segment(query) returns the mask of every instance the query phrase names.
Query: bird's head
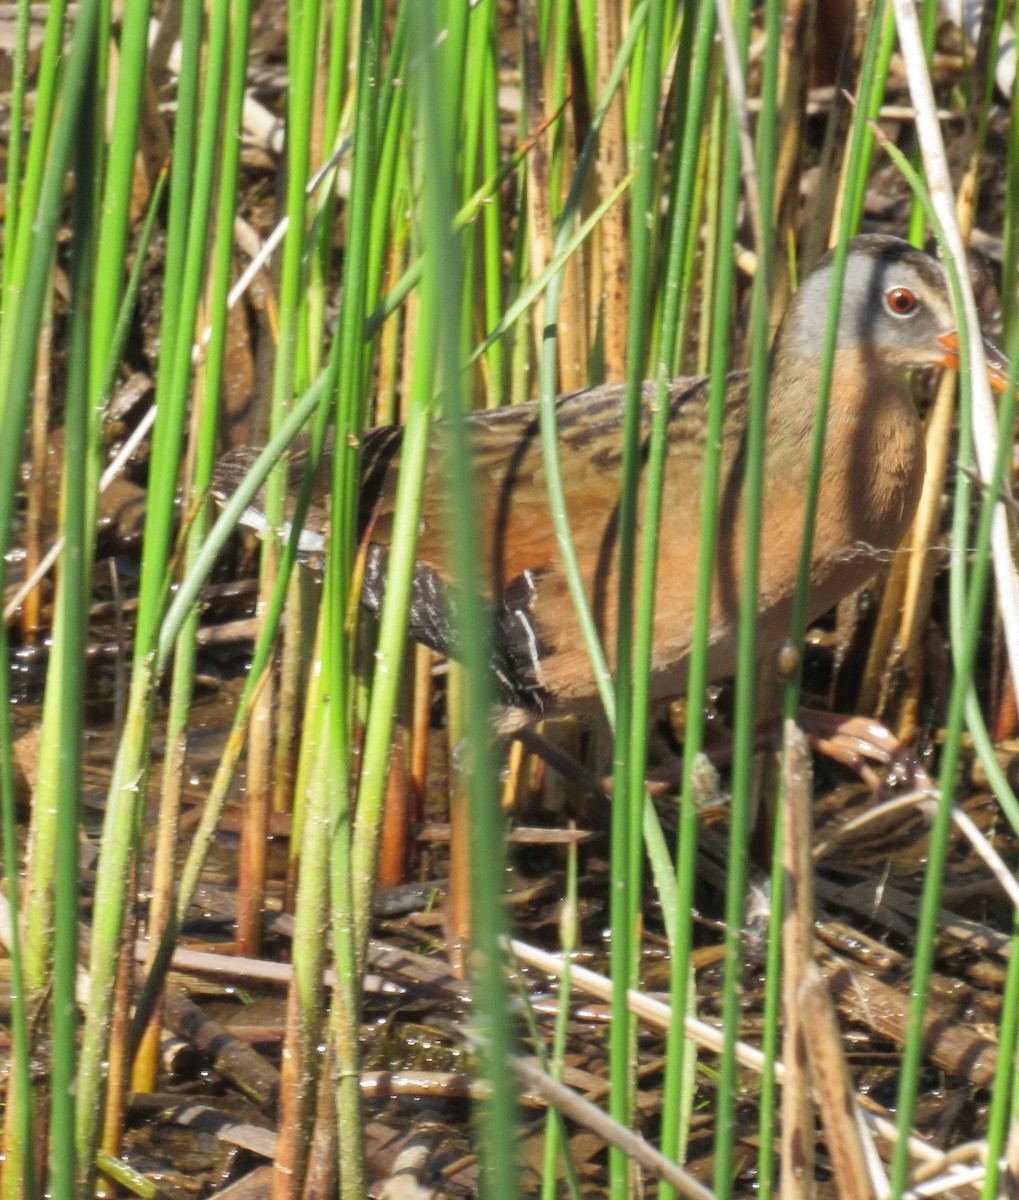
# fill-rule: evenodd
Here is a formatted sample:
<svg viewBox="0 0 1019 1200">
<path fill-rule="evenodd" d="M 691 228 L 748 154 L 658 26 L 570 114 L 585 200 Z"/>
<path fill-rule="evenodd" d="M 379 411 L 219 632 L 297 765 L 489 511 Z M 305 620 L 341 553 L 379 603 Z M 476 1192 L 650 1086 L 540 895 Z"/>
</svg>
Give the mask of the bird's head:
<svg viewBox="0 0 1019 1200">
<path fill-rule="evenodd" d="M 901 239 L 883 235 L 861 235 L 850 241 L 842 289 L 837 346 L 839 351 L 857 354 L 874 370 L 926 367 L 959 367 L 959 340 L 947 275 L 941 263 Z M 835 253 L 829 252 L 815 265 L 792 302 L 783 327 L 784 351 L 806 360 L 822 358 Z M 986 343 L 990 385 L 1001 392 L 1007 387 L 1008 360 L 991 342 Z"/>
</svg>

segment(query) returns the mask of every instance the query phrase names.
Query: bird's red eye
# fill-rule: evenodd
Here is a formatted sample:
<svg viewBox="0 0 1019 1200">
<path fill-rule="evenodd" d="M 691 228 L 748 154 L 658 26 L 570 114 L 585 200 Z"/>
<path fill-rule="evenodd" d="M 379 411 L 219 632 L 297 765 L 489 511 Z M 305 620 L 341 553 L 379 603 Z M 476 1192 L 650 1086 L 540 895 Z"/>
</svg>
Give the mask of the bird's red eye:
<svg viewBox="0 0 1019 1200">
<path fill-rule="evenodd" d="M 913 313 L 918 306 L 917 296 L 909 289 L 904 287 L 893 287 L 886 295 L 886 306 L 893 315 L 900 316 L 907 316 Z"/>
</svg>

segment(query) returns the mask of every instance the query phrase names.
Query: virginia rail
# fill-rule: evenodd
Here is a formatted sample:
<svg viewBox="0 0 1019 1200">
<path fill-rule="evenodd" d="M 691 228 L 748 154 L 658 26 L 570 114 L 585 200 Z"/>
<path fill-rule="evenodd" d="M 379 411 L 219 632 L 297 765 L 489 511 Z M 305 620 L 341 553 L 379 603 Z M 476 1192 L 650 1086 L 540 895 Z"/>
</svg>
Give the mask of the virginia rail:
<svg viewBox="0 0 1019 1200">
<path fill-rule="evenodd" d="M 924 475 L 924 435 L 906 377 L 912 368 L 958 365 L 957 340 L 946 275 L 940 263 L 897 238 L 865 234 L 850 244 L 843 287 L 812 567 L 810 616 L 820 615 L 871 578 L 882 558 L 899 545 L 914 515 Z M 466 420 L 478 470 L 480 547 L 494 627 L 493 664 L 505 707 L 504 729 L 543 713 L 585 709 L 596 700 L 594 682 L 561 567 L 549 512 L 537 409 L 533 403 L 470 415 Z M 829 254 L 807 275 L 780 325 L 773 353 L 769 397 L 762 536 L 759 645 L 763 654 L 776 649 L 788 632 L 798 561 L 833 265 Z M 694 613 L 708 381 L 689 377 L 669 384 L 670 421 L 654 636 L 653 694 L 678 695 L 685 685 Z M 572 528 L 590 602 L 609 656 L 615 646 L 617 527 L 624 385 L 610 384 L 561 397 L 557 403 L 560 450 Z M 745 518 L 741 502 L 749 376 L 741 371 L 728 376 L 719 533 L 710 637 L 710 671 L 716 679 L 734 671 Z M 445 539 L 447 491 L 438 429 L 428 471 L 409 623 L 411 638 L 456 656 Z M 361 517 L 368 548 L 361 603 L 377 614 L 383 598 L 402 430 L 392 427 L 372 430 L 364 438 Z M 216 490 L 229 491 L 251 457 L 242 451 L 226 456 Z M 1004 388 L 1007 365 L 996 350 L 988 367 L 993 387 Z M 643 385 L 644 422 L 648 430 L 656 384 Z"/>
</svg>

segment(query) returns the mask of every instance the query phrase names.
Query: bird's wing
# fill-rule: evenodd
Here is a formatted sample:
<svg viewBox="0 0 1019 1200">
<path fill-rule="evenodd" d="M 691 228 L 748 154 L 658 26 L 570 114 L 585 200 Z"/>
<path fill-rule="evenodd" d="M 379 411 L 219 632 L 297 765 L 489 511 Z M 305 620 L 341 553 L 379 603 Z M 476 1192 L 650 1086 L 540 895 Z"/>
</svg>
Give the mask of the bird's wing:
<svg viewBox="0 0 1019 1200">
<path fill-rule="evenodd" d="M 565 577 L 550 512 L 537 405 L 533 403 L 469 416 L 466 425 L 478 482 L 473 504 L 477 517 L 479 566 L 495 629 L 494 666 L 505 700 L 540 711 L 550 698 L 560 704 L 591 695 L 590 670 Z M 557 403 L 557 438 L 569 520 L 582 578 L 601 638 L 611 652 L 616 626 L 616 576 L 625 386 L 609 385 L 561 398 Z M 435 427 L 423 503 L 411 621 L 411 636 L 455 656 L 455 621 L 451 600 L 452 567 L 445 538 L 450 503 L 443 422 Z M 669 451 L 666 479 L 666 524 L 682 530 L 699 515 L 707 394 L 705 380 L 674 380 L 669 386 Z M 370 610 L 381 606 L 398 462 L 397 433 L 379 430 L 367 436 L 364 447 L 363 529 L 373 547 L 361 599 Z M 743 387 L 729 388 L 731 412 L 726 423 L 727 460 L 734 461 L 742 436 Z M 642 439 L 646 452 L 657 389 L 652 382 L 644 386 Z"/>
</svg>

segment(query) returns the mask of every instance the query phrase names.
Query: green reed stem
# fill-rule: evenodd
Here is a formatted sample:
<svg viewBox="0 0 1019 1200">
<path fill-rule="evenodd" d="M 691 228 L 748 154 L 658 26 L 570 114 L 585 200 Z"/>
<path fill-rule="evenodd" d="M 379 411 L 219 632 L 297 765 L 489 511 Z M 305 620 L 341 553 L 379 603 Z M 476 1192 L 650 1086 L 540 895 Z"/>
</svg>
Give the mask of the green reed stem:
<svg viewBox="0 0 1019 1200">
<path fill-rule="evenodd" d="M 393 202 L 403 178 L 404 167 L 401 152 L 408 134 L 406 114 L 407 88 L 396 84 L 400 74 L 406 71 L 406 16 L 403 1 L 379 102 L 377 141 L 379 146 L 372 209 L 379 217 L 370 222 L 370 238 L 365 295 L 368 305 L 376 306 L 379 302 L 386 258 L 400 223 L 399 206 Z M 365 338 L 366 348 L 370 348 L 372 338 L 379 329 L 377 324 Z"/>
<path fill-rule="evenodd" d="M 356 545 L 360 464 L 356 446 L 365 425 L 367 382 L 365 342 L 366 287 L 373 223 L 387 221 L 390 213 L 374 207 L 376 175 L 379 168 L 380 106 L 388 102 L 378 87 L 381 64 L 382 4 L 363 0 L 359 7 L 357 68 L 354 82 L 354 142 L 344 261 L 343 299 L 337 336 L 341 369 L 336 405 L 336 438 L 333 467 L 331 526 L 324 609 L 323 680 L 330 697 L 326 744 L 331 802 L 330 892 L 337 985 L 333 999 L 333 1028 L 339 1077 L 336 1100 L 340 1137 L 338 1170 L 342 1194 L 361 1194 L 364 1188 L 364 1136 L 358 1075 L 360 1068 L 360 990 L 371 902 L 362 908 L 360 855 L 372 856 L 378 834 L 376 825 L 359 834 L 353 811 L 354 646 L 346 622 Z M 356 821 L 367 820 L 368 810 L 381 811 L 381 796 L 362 778 Z M 371 869 L 368 896 L 375 880 Z M 387 187 L 391 169 L 381 182 Z"/>
<path fill-rule="evenodd" d="M 857 203 L 850 203 L 848 197 L 843 205 L 838 241 L 834 251 L 832 271 L 832 292 L 826 321 L 814 439 L 811 450 L 811 467 L 799 567 L 790 634 L 792 644 L 801 650 L 806 630 L 814 531 L 819 485 L 826 433 L 829 399 L 834 367 L 834 355 L 848 242 L 858 225 Z M 869 98 L 871 104 L 877 102 L 884 81 L 879 67 L 885 53 L 881 33 L 885 17 L 885 0 L 878 0 L 873 13 L 861 67 L 860 95 Z M 854 194 L 862 197 L 872 139 L 864 105 L 860 103 L 855 110 L 848 152 L 848 177 L 852 184 Z M 797 670 L 786 688 L 784 716 L 794 721 L 799 705 L 800 676 Z M 773 897 L 773 912 L 781 912 L 780 897 Z"/>
<path fill-rule="evenodd" d="M 938 21 L 938 0 L 923 0 L 922 9 L 922 36 L 928 70 L 932 64 Z M 910 214 L 910 221 L 908 239 L 914 246 L 922 246 L 926 230 L 926 214 L 922 202 L 914 196 Z M 920 147 L 914 131 L 913 135 L 914 145 L 912 158 L 914 165 L 918 166 L 920 161 Z M 877 117 L 874 112 L 871 117 Z"/>
<path fill-rule="evenodd" d="M 255 648 L 252 663 L 220 764 L 215 775 L 179 879 L 175 913 L 162 936 L 137 1000 L 130 1041 L 136 1044 L 151 1014 L 152 1006 L 170 962 L 175 941 L 199 883 L 200 874 L 218 824 L 243 743 L 251 708 L 270 657 L 285 600 L 290 571 L 297 557 L 297 545 L 303 518 L 299 504 L 291 534 L 285 547 L 276 583 Z M 275 437 L 271 439 L 220 514 L 196 558 L 175 593 L 162 626 L 152 669 L 152 687 L 158 682 L 169 663 L 176 640 L 205 583 L 242 516 L 264 484 L 269 473 L 315 411 L 332 393 L 338 374 L 338 341 L 334 341 L 326 370 L 287 416 Z"/>
<path fill-rule="evenodd" d="M 363 285 L 369 253 L 378 147 L 376 141 L 379 98 L 373 76 L 379 69 L 375 5 L 361 4 L 361 49 L 356 87 L 354 155 L 344 282 L 344 300 L 340 329 L 342 371 L 338 403 L 333 506 L 333 543 L 330 554 L 334 592 L 331 597 L 336 608 L 327 608 L 327 650 L 339 653 L 334 663 L 335 670 L 350 671 L 352 648 L 344 625 L 357 536 L 359 459 L 352 446 L 343 454 L 340 449 L 363 430 L 365 416 L 363 358 L 364 316 L 367 300 Z M 368 934 L 377 850 L 377 815 L 381 812 L 389 748 L 370 727 L 380 718 L 369 715 L 359 791 L 358 811 L 346 869 L 352 876 L 345 884 L 335 873 L 342 870 L 338 855 L 333 858 L 334 879 L 350 889 L 351 912 L 342 919 L 354 929 L 355 945 L 342 949 L 352 965 L 362 962 Z M 346 681 L 341 692 L 333 692 L 338 706 L 342 695 L 342 710 L 335 711 L 333 733 L 338 751 L 342 743 L 338 721 L 349 722 L 351 698 Z M 352 813 L 333 813 L 340 825 L 352 819 Z M 396 652 L 389 642 L 378 649 L 387 658 Z M 334 690 L 340 686 L 338 675 L 332 677 Z M 338 530 L 344 541 L 336 546 Z"/>
<path fill-rule="evenodd" d="M 570 529 L 567 500 L 559 457 L 555 410 L 557 361 L 554 330 L 563 286 L 561 269 L 549 279 L 546 296 L 546 333 L 540 350 L 539 373 L 540 422 L 550 513 L 565 576 L 601 701 L 610 727 L 615 724 L 615 700 L 611 677 L 598 631 L 591 612 Z M 579 159 L 554 245 L 553 262 L 564 262 L 568 231 L 579 208 L 583 188 L 592 163 L 598 135 L 610 102 L 621 81 L 649 11 L 645 0 L 634 12 L 629 31 L 622 44 L 616 64 L 593 120 L 591 132 Z"/>
<path fill-rule="evenodd" d="M 212 151 L 219 159 L 219 190 L 212 251 L 212 276 L 207 316 L 211 332 L 203 367 L 203 387 L 194 391 L 202 396 L 201 413 L 192 419 L 195 452 L 191 494 L 206 498 L 192 515 L 184 558 L 184 573 L 188 573 L 198 558 L 210 526 L 210 502 L 207 496 L 218 448 L 220 403 L 229 330 L 228 303 L 234 260 L 234 226 L 239 183 L 241 132 L 251 17 L 250 0 L 233 0 L 233 4 L 217 6 L 211 17 L 216 29 L 210 39 L 209 58 L 221 70 L 228 84 L 221 135 Z M 178 853 L 180 788 L 192 703 L 200 612 L 199 604 L 191 608 L 175 642 L 170 697 L 166 720 L 166 743 L 170 750 L 164 757 L 162 798 L 153 870 L 154 888 L 149 912 L 148 937 L 159 938 L 171 916 L 177 897 L 169 885 L 175 878 L 174 862 Z M 217 122 L 208 120 L 202 153 L 209 154 Z M 228 46 L 229 64 L 223 60 Z M 136 1077 L 134 1087 L 143 1086 Z"/>
<path fill-rule="evenodd" d="M 505 300 L 502 261 L 502 231 L 503 209 L 500 189 L 495 189 L 482 211 L 482 273 L 484 281 L 484 328 L 491 329 L 498 324 Z M 487 5 L 488 24 L 484 44 L 482 163 L 482 171 L 486 178 L 492 178 L 498 173 L 500 154 L 498 88 L 499 84 L 498 29 L 497 6 Z M 508 399 L 506 353 L 505 341 L 499 339 L 490 345 L 484 356 L 484 372 L 487 407 L 493 407 L 506 403 Z"/>
<path fill-rule="evenodd" d="M 750 835 L 751 789 L 746 785 L 742 791 L 734 787 L 731 804 L 727 885 L 726 889 L 722 1013 L 722 1025 L 725 1037 L 719 1069 L 716 1109 L 714 1191 L 723 1200 L 732 1192 L 737 1125 L 736 1050 L 742 1004 L 742 929 L 745 909 Z M 718 499 L 730 342 L 730 316 L 734 287 L 734 271 L 729 250 L 735 239 L 741 175 L 741 152 L 736 112 L 730 103 L 727 117 L 726 146 L 719 220 L 720 243 L 719 272 L 712 331 L 709 424 L 706 451 L 704 525 L 710 544 L 702 549 L 704 570 L 713 573 L 718 519 Z M 735 14 L 741 60 L 745 65 L 749 32 L 749 5 L 743 4 Z M 740 634 L 742 654 L 754 634 L 741 623 Z M 744 756 L 740 766 L 748 780 L 750 765 Z M 748 476 L 753 480 L 755 469 L 748 461 Z M 695 693 L 699 705 L 702 692 Z"/>
<path fill-rule="evenodd" d="M 901 1067 L 896 1111 L 899 1138 L 894 1150 L 890 1175 L 891 1195 L 899 1198 L 907 1187 L 909 1168 L 909 1136 L 917 1102 L 925 1040 L 924 1017 L 934 960 L 942 886 L 947 866 L 955 788 L 978 645 L 982 630 L 984 601 L 991 568 L 990 544 L 993 521 L 1007 476 L 1019 378 L 1019 327 L 1014 328 L 1009 348 L 1012 360 L 1008 385 L 1000 403 L 997 452 L 991 483 L 983 495 L 971 571 L 966 582 L 966 555 L 955 554 L 950 575 L 950 600 L 954 621 L 952 645 L 955 670 L 940 766 L 938 805 L 931 829 L 916 938 L 909 1019 Z M 970 346 L 965 322 L 960 322 L 960 376 L 963 418 L 960 433 L 960 458 L 967 463 L 972 453 L 970 401 Z M 945 246 L 944 231 L 921 179 L 898 149 L 886 142 L 884 146 L 922 204 L 940 245 Z M 969 484 L 963 472 L 958 485 L 953 526 L 953 547 L 968 545 Z M 946 252 L 944 258 L 956 312 L 963 312 L 961 284 L 953 257 Z"/>
<path fill-rule="evenodd" d="M 1013 80 L 1008 131 L 1004 212 L 1003 250 L 1001 276 L 1004 285 L 1002 290 L 1003 328 L 1011 330 L 1019 312 L 1019 242 L 1019 119 L 1019 70 Z"/>
<path fill-rule="evenodd" d="M 858 96 L 858 106 L 863 107 L 868 118 L 876 121 L 885 97 L 889 67 L 896 43 L 896 30 L 891 8 L 882 0 L 876 0 L 870 17 L 861 68 Z M 846 194 L 843 201 L 843 212 L 849 214 L 841 226 L 841 230 L 858 231 L 863 215 L 866 189 L 875 150 L 875 136 L 869 124 L 863 130 L 859 161 L 850 164 Z"/>
<path fill-rule="evenodd" d="M 56 0 L 48 6 L 45 36 L 35 86 L 32 131 L 23 179 L 8 173 L 9 190 L 20 192 L 14 201 L 16 213 L 29 215 L 26 221 L 19 217 L 16 228 L 5 226 L 3 254 L 3 290 L 2 303 L 3 322 L 0 339 L 0 380 L 9 378 L 12 359 L 19 351 L 20 307 L 32 256 L 36 253 L 32 222 L 41 205 L 50 159 L 49 153 L 54 117 L 66 83 L 61 74 L 66 8 L 65 0 Z"/>
<path fill-rule="evenodd" d="M 1002 1195 L 1000 1161 L 1004 1156 L 1013 1114 L 1019 1107 L 1019 1076 L 1015 1073 L 1019 1059 L 1019 928 L 1019 911 L 1013 913 L 1013 930 L 1005 982 L 1001 1003 L 1001 1019 L 998 1031 L 998 1058 L 992 1087 L 986 1139 L 986 1174 L 980 1200 L 995 1200 Z"/>
<path fill-rule="evenodd" d="M 710 583 L 705 590 L 703 559 L 699 561 L 697 613 L 692 639 L 694 650 L 688 694 L 696 699 L 688 707 L 688 721 L 684 743 L 683 780 L 676 845 L 674 934 L 671 940 L 670 997 L 674 1018 L 668 1031 L 663 1105 L 662 1152 L 675 1161 L 686 1138 L 683 1126 L 684 1097 L 689 1092 L 685 1027 L 692 968 L 694 890 L 696 885 L 697 821 L 694 771 L 704 732 L 704 707 L 701 701 L 705 685 L 706 614 L 710 603 Z M 714 0 L 706 0 L 695 15 L 689 7 L 684 12 L 684 49 L 693 56 L 689 84 L 683 89 L 687 100 L 677 108 L 675 134 L 680 150 L 670 208 L 671 227 L 665 282 L 660 358 L 658 412 L 652 428 L 651 463 L 665 454 L 667 435 L 667 406 L 663 401 L 661 376 L 675 367 L 681 350 L 682 312 L 688 307 L 685 299 L 693 246 L 699 238 L 694 215 L 704 116 L 711 75 L 715 29 Z M 660 502 L 649 488 L 647 518 L 649 531 L 661 523 Z M 664 1181 L 661 1186 L 662 1200 L 674 1200 L 675 1190 Z M 650 562 L 644 561 L 645 576 L 650 570 Z"/>
<path fill-rule="evenodd" d="M 800 556 L 790 627 L 790 641 L 801 655 L 806 630 L 814 531 L 827 425 L 841 297 L 849 240 L 858 225 L 872 144 L 866 116 L 867 108 L 880 104 L 889 49 L 887 15 L 884 0 L 877 0 L 871 18 L 861 66 L 859 90 L 862 102 L 856 107 L 850 137 L 847 167 L 848 183 L 841 210 L 840 227 L 832 265 L 832 288 L 825 328 L 810 470 Z M 782 802 L 776 808 L 771 879 L 771 917 L 767 960 L 768 982 L 765 999 L 765 1028 L 774 1028 L 781 1002 L 782 920 L 784 911 L 785 879 L 782 849 L 784 834 Z M 784 717 L 794 721 L 799 708 L 800 670 L 794 671 L 785 688 Z M 773 1033 L 767 1038 L 770 1055 L 778 1053 Z M 765 1157 L 768 1188 L 772 1189 L 771 1162 Z M 768 1065 L 769 1077 L 773 1071 L 773 1056 Z M 769 1092 L 773 1085 L 770 1078 L 766 1086 Z M 766 1097 L 769 1106 L 773 1103 L 770 1094 Z"/>
<path fill-rule="evenodd" d="M 900 1197 L 907 1187 L 909 1167 L 908 1140 L 919 1092 L 920 1072 L 925 1041 L 923 1021 L 935 953 L 941 893 L 948 857 L 955 786 L 965 727 L 965 711 L 983 625 L 983 607 L 990 571 L 990 549 L 991 529 L 1003 481 L 1007 476 L 1015 411 L 1015 390 L 1019 363 L 1013 363 L 1009 390 L 1002 399 L 999 412 L 998 449 L 992 485 L 984 494 L 966 601 L 964 636 L 961 644 L 953 645 L 955 670 L 939 776 L 939 802 L 931 830 L 916 939 L 908 1032 L 903 1054 L 896 1111 L 899 1136 L 893 1158 L 890 1180 L 892 1197 Z M 968 368 L 964 326 L 960 331 L 960 356 L 964 375 Z M 956 291 L 958 287 L 949 259 L 946 263 Z"/>
<path fill-rule="evenodd" d="M 502 962 L 503 835 L 490 742 L 490 696 L 486 621 L 482 610 L 476 546 L 474 480 L 463 414 L 465 401 L 460 365 L 460 306 L 441 299 L 463 294 L 463 247 L 452 226 L 455 213 L 457 111 L 450 108 L 449 73 L 461 60 L 435 38 L 454 8 L 411 5 L 413 57 L 419 62 L 419 106 L 428 145 L 423 198 L 426 264 L 421 308 L 437 305 L 438 365 L 443 383 L 448 439 L 445 447 L 453 495 L 450 529 L 460 641 L 466 679 L 466 753 L 470 755 L 473 881 L 476 1009 L 480 1026 L 482 1073 L 491 1090 L 482 1112 L 484 1193 L 497 1200 L 517 1197 L 515 1142 L 515 1087 L 511 1064 L 512 1031 L 508 1018 L 508 992 Z M 462 48 L 462 38 L 450 40 Z"/>
<path fill-rule="evenodd" d="M 48 295 L 52 255 L 61 218 L 63 187 L 89 89 L 89 74 L 94 61 L 99 4 L 86 0 L 79 11 L 63 73 L 62 103 L 36 196 L 37 204 L 23 207 L 22 234 L 25 238 L 23 291 L 17 308 L 5 307 L 5 345 L 9 345 L 0 410 L 0 592 L 4 593 L 25 422 L 43 310 Z M 12 1138 L 14 1153 L 5 1164 L 5 1188 L 9 1193 L 33 1178 L 31 1159 L 35 1152 L 28 1058 L 28 1029 L 16 886 L 8 891 L 12 925 L 12 1025 L 14 1033 L 13 1063 L 19 1108 Z M 9 659 L 6 622 L 0 636 L 0 781 L 3 791 L 5 856 L 8 879 L 14 882 L 19 876 L 11 744 Z"/>
<path fill-rule="evenodd" d="M 775 178 L 778 154 L 778 78 L 783 10 L 778 0 L 769 0 L 765 7 L 765 50 L 761 86 L 761 105 L 756 138 L 757 166 L 762 232 L 752 298 L 750 369 L 746 442 L 746 472 L 744 486 L 744 556 L 737 657 L 732 794 L 750 811 L 754 786 L 755 734 L 757 681 L 760 668 L 758 639 L 761 532 L 764 496 L 770 342 L 769 315 L 771 309 L 774 265 Z M 780 1040 L 780 970 L 775 969 L 766 978 L 766 990 L 773 993 L 767 1002 L 763 1041 L 767 1065 L 761 1084 L 758 1178 L 763 1199 L 773 1194 L 775 1170 L 774 1141 L 777 1090 L 774 1067 Z M 734 820 L 730 856 L 737 848 Z M 745 889 L 747 869 L 743 868 L 741 884 Z M 749 848 L 745 841 L 740 847 L 745 855 Z"/>
<path fill-rule="evenodd" d="M 172 289 L 177 308 L 164 307 L 163 324 L 174 350 L 161 360 L 157 384 L 157 419 L 154 429 L 135 647 L 127 714 L 110 785 L 97 878 L 90 966 L 90 1005 L 86 1020 L 79 1080 L 78 1140 L 80 1171 L 91 1172 L 101 1113 L 114 984 L 127 905 L 127 892 L 139 825 L 138 818 L 146 794 L 150 726 L 154 696 L 150 687 L 150 667 L 160 620 L 166 603 L 179 465 L 184 434 L 191 347 L 202 282 L 207 217 L 196 220 L 195 207 L 207 214 L 214 156 L 207 150 L 202 177 L 194 175 L 188 149 L 198 119 L 197 88 L 186 86 L 179 97 L 174 139 L 181 138 L 183 154 L 173 162 L 170 226 L 175 242 L 167 245 L 167 263 L 175 262 L 180 271 L 179 284 Z M 182 15 L 183 83 L 196 79 L 204 32 L 201 4 L 186 4 Z M 126 146 L 111 152 L 111 180 L 133 160 Z M 103 386 L 106 358 L 98 365 L 91 363 L 93 387 Z M 123 138 L 127 139 L 138 124 L 125 119 Z M 220 104 L 216 98 L 211 124 L 215 129 Z M 115 246 L 116 230 L 111 228 L 109 246 Z M 210 75 L 219 73 L 219 62 L 210 65 Z M 219 81 L 209 87 L 218 96 Z M 131 96 L 140 105 L 140 90 Z M 109 211 L 120 211 L 115 200 Z"/>
<path fill-rule="evenodd" d="M 14 52 L 12 58 L 12 70 L 6 169 L 7 187 L 3 245 L 0 249 L 0 315 L 3 311 L 3 281 L 7 276 L 7 257 L 16 241 L 20 207 L 21 174 L 24 145 L 24 124 L 28 78 L 29 37 L 31 20 L 31 0 L 18 0 Z"/>
<path fill-rule="evenodd" d="M 59 721 L 61 739 L 56 822 L 52 1080 L 49 1190 L 56 1200 L 70 1200 L 76 1193 L 75 1123 L 78 1020 L 77 983 L 79 960 L 79 838 L 81 769 L 84 729 L 84 687 L 65 686 L 61 691 Z M 71 266 L 72 296 L 69 367 L 64 416 L 65 444 L 62 503 L 65 549 L 61 560 L 58 602 L 62 605 L 61 636 L 53 651 L 62 659 L 61 672 L 66 682 L 79 677 L 85 659 L 92 534 L 86 522 L 91 415 L 89 404 L 88 364 L 90 326 L 88 300 L 92 290 L 95 190 L 87 184 L 75 188 L 73 207 L 74 246 Z M 87 89 L 79 111 L 74 168 L 76 180 L 89 181 L 95 178 L 94 146 L 99 110 L 94 85 Z"/>
<path fill-rule="evenodd" d="M 138 102 L 138 78 L 144 75 L 144 65 L 133 61 L 122 77 L 112 145 L 104 179 L 98 151 L 85 176 L 97 195 L 101 184 L 104 196 L 96 248 L 89 251 L 96 259 L 95 305 L 82 296 L 80 303 L 90 305 L 90 349 L 84 364 L 89 392 L 89 422 L 82 464 L 86 472 L 83 521 L 88 544 L 77 549 L 84 575 L 80 593 L 65 603 L 62 566 L 58 574 L 57 597 L 52 634 L 54 650 L 46 680 L 41 738 L 40 767 L 33 814 L 33 854 L 28 880 L 29 888 L 27 982 L 32 992 L 50 987 L 54 881 L 64 878 L 57 865 L 59 796 L 67 788 L 63 746 L 75 743 L 74 732 L 63 729 L 68 693 L 80 689 L 84 671 L 84 654 L 75 661 L 63 651 L 65 635 L 75 641 L 77 619 L 88 608 L 94 557 L 98 481 L 103 452 L 102 420 L 117 376 L 141 276 L 142 262 L 154 225 L 156 198 L 162 194 L 165 175 L 158 179 L 134 266 L 124 291 L 110 282 L 123 278 L 127 248 L 126 229 L 134 165 L 133 153 L 124 155 L 120 146 L 138 130 L 119 103 L 122 93 L 125 107 Z M 82 134 L 99 146 L 104 119 L 94 113 L 95 126 Z M 127 43 L 134 46 L 138 37 L 134 13 L 125 27 Z M 103 59 L 101 27 L 96 59 Z M 103 76 L 101 61 L 93 66 L 97 79 Z M 145 25 L 145 5 L 139 15 Z"/>
<path fill-rule="evenodd" d="M 571 841 L 568 848 L 564 897 L 559 919 L 560 939 L 563 967 L 558 986 L 558 1002 L 549 1064 L 545 1068 L 553 1079 L 562 1083 L 567 1051 L 572 993 L 572 965 L 578 934 L 578 858 L 576 842 Z M 545 1146 L 541 1200 L 557 1200 L 557 1164 L 561 1151 L 571 1196 L 576 1200 L 580 1200 L 582 1189 L 568 1139 L 568 1134 L 562 1115 L 550 1108 L 546 1123 Z M 543 1051 L 542 1041 L 532 1033 L 535 1046 Z M 522 994 L 528 1001 L 528 1011 L 532 1012 L 526 990 Z"/>
<path fill-rule="evenodd" d="M 149 0 L 140 0 L 125 7 L 121 40 L 120 68 L 106 181 L 103 198 L 96 266 L 96 280 L 102 283 L 95 289 L 90 368 L 92 400 L 100 396 L 122 296 L 122 281 L 129 237 L 132 194 L 132 183 L 143 102 L 143 91 L 146 79 L 147 45 L 151 7 Z M 88 514 L 94 514 L 95 498 L 90 494 Z M 92 470 L 98 473 L 98 462 L 93 460 Z M 95 459 L 94 445 L 90 455 Z"/>
<path fill-rule="evenodd" d="M 211 212 L 215 174 L 219 169 L 227 140 L 237 149 L 237 137 L 221 138 L 220 115 L 222 92 L 228 77 L 227 56 L 231 35 L 228 4 L 218 5 L 209 28 L 207 83 L 197 156 L 176 340 L 173 347 L 169 386 L 160 394 L 154 451 L 162 465 L 151 484 L 154 494 L 149 504 L 146 533 L 151 522 L 159 542 L 146 541 L 147 578 L 153 600 L 140 605 L 149 616 L 145 627 L 139 622 L 136 647 L 149 647 L 156 638 L 162 608 L 153 598 L 163 591 L 172 535 L 180 463 L 187 424 L 187 406 L 191 391 L 193 332 L 196 328 L 206 267 L 205 242 Z M 184 735 L 190 712 L 189 695 L 194 672 L 199 613 L 193 609 L 177 643 L 167 736 L 169 746 Z M 217 447 L 220 379 L 212 379 L 204 392 L 194 483 L 196 494 L 202 494 L 210 481 Z M 230 279 L 223 288 L 223 255 L 230 255 L 233 243 L 231 226 L 224 246 L 219 242 L 218 315 L 213 363 L 221 372 L 226 331 L 225 301 Z M 188 536 L 187 558 L 194 558 L 207 529 L 207 515 L 195 513 Z M 232 178 L 236 190 L 236 152 Z"/>
<path fill-rule="evenodd" d="M 632 1041 L 634 1022 L 626 996 L 636 977 L 638 899 L 640 895 L 643 859 L 640 830 L 644 796 L 648 691 L 634 695 L 634 609 L 635 605 L 638 499 L 642 464 L 642 386 L 647 360 L 647 314 L 649 310 L 652 232 L 656 224 L 652 206 L 656 165 L 653 148 L 657 140 L 664 10 L 661 4 L 650 7 L 644 38 L 639 123 L 633 158 L 637 165 L 631 212 L 632 264 L 629 313 L 627 390 L 622 433 L 622 471 L 618 515 L 618 582 L 615 697 L 616 728 L 613 749 L 613 792 L 610 875 L 611 968 L 613 1017 L 609 1050 L 610 1085 L 609 1112 L 622 1125 L 630 1124 L 633 1070 Z M 609 1190 L 614 1200 L 623 1200 L 630 1192 L 630 1159 L 617 1147 L 609 1149 Z M 640 649 L 650 662 L 650 638 Z"/>
</svg>

